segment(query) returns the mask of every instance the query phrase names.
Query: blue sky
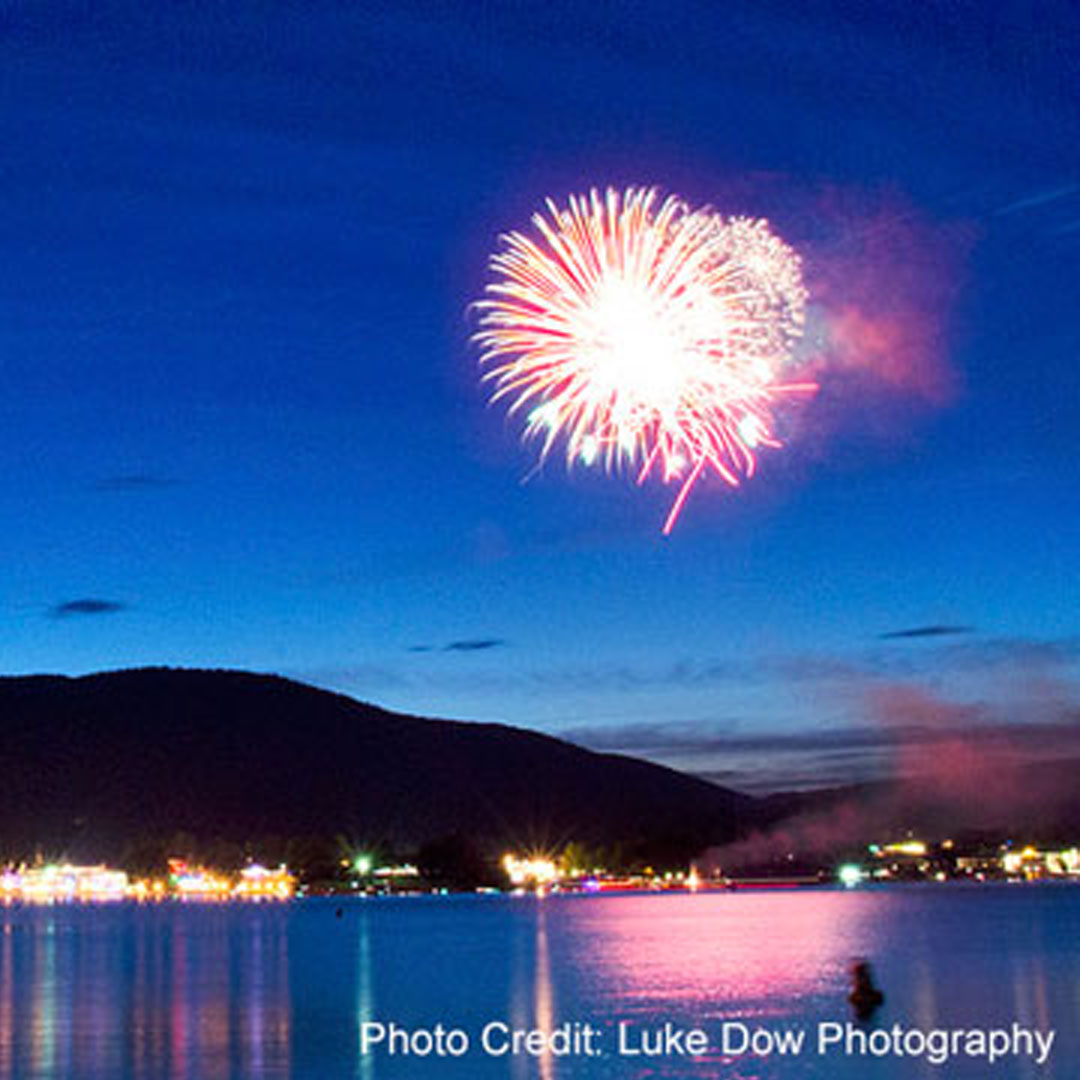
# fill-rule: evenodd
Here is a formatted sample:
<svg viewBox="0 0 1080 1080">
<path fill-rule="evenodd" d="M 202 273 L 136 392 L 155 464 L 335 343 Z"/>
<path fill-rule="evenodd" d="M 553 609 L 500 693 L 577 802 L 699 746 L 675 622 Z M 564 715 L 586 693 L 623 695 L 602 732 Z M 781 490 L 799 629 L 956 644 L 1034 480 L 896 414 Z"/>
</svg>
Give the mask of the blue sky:
<svg viewBox="0 0 1080 1080">
<path fill-rule="evenodd" d="M 1077 620 L 1080 220 L 1077 18 L 1067 5 L 798 5 L 14 4 L 0 8 L 0 514 L 0 654 L 5 672 L 83 671 L 146 664 L 236 666 L 284 673 L 401 710 L 534 726 L 764 787 L 787 769 L 807 783 L 871 767 L 865 758 L 805 754 L 808 739 L 878 725 L 883 691 L 914 687 L 948 710 L 961 704 L 986 724 L 1073 721 Z M 532 459 L 479 386 L 467 307 L 480 294 L 499 231 L 522 226 L 544 197 L 607 184 L 653 183 L 729 212 L 765 215 L 804 255 L 817 317 L 897 331 L 875 346 L 865 332 L 831 368 L 789 442 L 738 495 L 713 485 L 696 492 L 672 538 L 659 536 L 668 494 L 551 465 L 526 483 Z"/>
</svg>

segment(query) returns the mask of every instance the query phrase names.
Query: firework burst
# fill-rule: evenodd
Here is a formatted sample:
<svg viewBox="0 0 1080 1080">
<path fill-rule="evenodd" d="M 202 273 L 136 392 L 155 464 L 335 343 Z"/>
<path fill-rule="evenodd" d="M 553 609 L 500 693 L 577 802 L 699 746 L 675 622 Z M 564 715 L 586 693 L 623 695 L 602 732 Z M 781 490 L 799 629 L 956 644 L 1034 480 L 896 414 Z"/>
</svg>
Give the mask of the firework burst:
<svg viewBox="0 0 1080 1080">
<path fill-rule="evenodd" d="M 783 398 L 815 390 L 813 383 L 791 381 L 792 350 L 802 331 L 806 299 L 799 257 L 758 219 L 725 218 L 709 209 L 692 209 L 678 197 L 660 198 L 656 189 L 631 188 L 570 197 L 565 209 L 548 199 L 547 212 L 533 215 L 534 235 L 510 232 L 490 264 L 495 277 L 478 305 L 479 329 L 475 336 L 494 401 L 507 401 L 510 413 L 524 417 L 524 439 L 538 444 L 541 461 L 562 445 L 568 462 L 634 471 L 640 484 L 652 475 L 679 488 L 662 531 L 669 534 L 691 489 L 706 471 L 735 486 L 754 473 L 756 452 L 762 447 L 779 447 L 775 410 Z"/>
</svg>

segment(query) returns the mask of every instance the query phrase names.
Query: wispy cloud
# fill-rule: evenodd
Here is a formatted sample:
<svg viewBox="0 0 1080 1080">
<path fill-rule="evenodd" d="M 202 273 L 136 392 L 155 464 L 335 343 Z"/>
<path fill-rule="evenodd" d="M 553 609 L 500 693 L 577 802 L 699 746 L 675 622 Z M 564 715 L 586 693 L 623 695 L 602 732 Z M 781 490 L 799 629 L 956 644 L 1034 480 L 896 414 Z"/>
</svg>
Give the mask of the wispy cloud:
<svg viewBox="0 0 1080 1080">
<path fill-rule="evenodd" d="M 995 212 L 998 216 L 1002 216 L 1033 209 L 1080 193 L 1080 184 L 1072 183 L 1034 193 L 1016 200 L 999 208 Z"/>
<path fill-rule="evenodd" d="M 673 662 L 621 662 L 507 668 L 494 660 L 513 643 L 498 637 L 415 643 L 401 647 L 400 655 L 415 658 L 399 666 L 387 660 L 395 686 L 428 698 L 427 710 L 440 712 L 446 695 L 461 692 L 500 698 L 500 715 L 511 722 L 524 697 L 532 704 L 540 694 L 547 701 L 574 699 L 564 714 L 586 717 L 594 714 L 597 701 L 611 714 L 613 696 L 628 695 L 639 701 L 643 693 L 674 691 L 741 691 L 782 688 L 804 695 L 822 693 L 843 716 L 850 716 L 869 687 L 899 680 L 934 683 L 942 678 L 987 679 L 988 689 L 1011 684 L 1032 674 L 1070 678 L 1080 663 L 1080 636 L 1051 639 L 992 637 L 973 634 L 929 637 L 922 648 L 901 649 L 892 641 L 881 641 L 844 653 L 776 653 L 750 657 L 688 656 Z M 343 691 L 370 693 L 368 675 L 347 664 L 331 669 L 339 676 L 333 681 L 320 669 L 319 680 Z M 478 661 L 459 665 L 436 662 L 456 655 Z M 306 678 L 308 671 L 297 671 L 297 677 Z"/>
<path fill-rule="evenodd" d="M 68 600 L 54 605 L 49 609 L 50 616 L 56 618 L 66 618 L 84 616 L 97 616 L 114 614 L 126 609 L 127 605 L 121 602 L 105 599 L 88 597 Z"/>
<path fill-rule="evenodd" d="M 792 685 L 835 684 L 859 685 L 881 679 L 936 677 L 945 674 L 977 674 L 999 670 L 1071 668 L 1080 660 L 1080 636 L 1046 639 L 976 636 L 975 628 L 928 627 L 892 632 L 905 637 L 943 638 L 939 643 L 920 650 L 903 650 L 884 644 L 843 653 L 783 653 L 750 658 L 685 658 L 677 662 L 654 666 L 616 666 L 534 672 L 530 682 L 551 690 L 635 690 L 666 687 L 706 687 L 714 685 L 758 686 L 779 683 Z"/>
<path fill-rule="evenodd" d="M 710 723 L 674 722 L 670 723 L 634 723 L 619 725 L 580 726 L 560 733 L 566 738 L 591 749 L 640 754 L 677 754 L 681 757 L 703 757 L 723 753 L 742 754 L 847 753 L 884 749 L 907 743 L 921 744 L 939 737 L 939 733 L 918 724 L 885 728 L 878 725 L 858 725 L 824 729 L 792 731 L 742 731 Z"/>
<path fill-rule="evenodd" d="M 839 785 L 885 776 L 896 778 L 921 775 L 942 756 L 949 758 L 954 769 L 978 756 L 1015 764 L 1080 757 L 1080 708 L 1069 702 L 1049 714 L 1033 702 L 1029 712 L 1047 719 L 1011 720 L 1001 710 L 978 704 L 943 702 L 913 687 L 891 686 L 873 694 L 867 710 L 873 721 L 811 730 L 743 730 L 731 723 L 687 722 L 582 725 L 559 733 L 562 737 L 592 750 L 646 757 L 750 793 Z"/>
<path fill-rule="evenodd" d="M 670 751 L 701 754 L 720 751 L 767 753 L 813 751 L 846 752 L 903 746 L 921 746 L 957 736 L 978 734 L 988 740 L 1007 737 L 1033 749 L 1062 749 L 1064 743 L 1068 752 L 1080 752 L 1080 725 L 1075 717 L 1067 717 L 1055 722 L 1031 723 L 984 720 L 977 706 L 952 706 L 956 710 L 949 723 L 939 726 L 918 720 L 894 726 L 862 725 L 813 731 L 742 732 L 718 730 L 705 725 L 685 723 L 581 727 L 562 732 L 562 737 L 593 749 L 644 753 Z"/>
<path fill-rule="evenodd" d="M 440 652 L 471 653 L 488 651 L 508 646 L 508 642 L 502 638 L 485 638 L 459 639 L 440 645 L 421 643 L 408 646 L 406 651 L 418 654 Z"/>
<path fill-rule="evenodd" d="M 880 640 L 914 639 L 921 638 L 934 638 L 970 634 L 976 632 L 974 627 L 962 625 L 932 624 L 886 632 L 878 635 Z"/>
<path fill-rule="evenodd" d="M 176 482 L 164 476 L 150 473 L 124 473 L 101 478 L 95 485 L 96 490 L 122 492 L 160 489 L 173 486 Z"/>
<path fill-rule="evenodd" d="M 473 652 L 484 651 L 504 647 L 508 644 L 503 638 L 484 638 L 482 639 L 464 639 L 453 641 L 443 646 L 443 651 L 452 652 Z"/>
</svg>

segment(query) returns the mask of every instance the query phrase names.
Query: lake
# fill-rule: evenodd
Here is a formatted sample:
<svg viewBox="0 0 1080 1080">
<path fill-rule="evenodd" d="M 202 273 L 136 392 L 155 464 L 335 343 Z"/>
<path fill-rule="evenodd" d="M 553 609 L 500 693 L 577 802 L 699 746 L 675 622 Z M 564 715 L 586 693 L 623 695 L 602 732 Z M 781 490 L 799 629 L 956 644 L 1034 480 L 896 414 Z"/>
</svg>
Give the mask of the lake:
<svg viewBox="0 0 1080 1080">
<path fill-rule="evenodd" d="M 1071 1080 L 1080 1075 L 1080 888 L 1069 885 L 914 885 L 872 889 L 547 897 L 432 897 L 226 905 L 162 904 L 0 908 L 0 1078 L 104 1080 L 437 1077 L 725 1077 L 749 1080 L 795 1077 L 1035 1077 Z M 995 1064 L 959 1051 L 940 1066 L 928 1061 L 927 1032 L 956 1030 L 1009 1032 L 1010 1048 Z M 869 959 L 887 999 L 873 1020 L 848 1035 L 850 966 L 856 956 Z M 1039 1066 L 1014 1029 L 1057 1032 L 1046 1062 Z M 756 1056 L 739 1041 L 797 1037 L 805 1037 L 799 1051 Z M 708 1045 L 693 1057 L 681 1053 L 697 1028 Z M 870 1040 L 864 1057 L 844 1039 Z M 884 1047 L 895 1028 L 904 1045 Z"/>
</svg>

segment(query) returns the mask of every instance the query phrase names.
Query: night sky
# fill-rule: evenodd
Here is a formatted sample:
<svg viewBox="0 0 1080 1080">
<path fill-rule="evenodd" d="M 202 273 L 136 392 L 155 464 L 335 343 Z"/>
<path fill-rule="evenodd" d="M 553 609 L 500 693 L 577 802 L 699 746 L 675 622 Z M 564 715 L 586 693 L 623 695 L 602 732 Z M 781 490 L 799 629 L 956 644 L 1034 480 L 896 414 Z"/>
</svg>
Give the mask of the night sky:
<svg viewBox="0 0 1080 1080">
<path fill-rule="evenodd" d="M 0 599 L 0 662 L 5 673 L 83 672 L 153 663 L 273 671 L 417 714 L 510 722 L 673 763 L 748 789 L 843 780 L 880 769 L 883 745 L 917 744 L 930 727 L 993 728 L 1033 754 L 1076 750 L 1080 525 L 1080 65 L 1080 19 L 1067 3 L 1021 4 L 77 4 L 0 5 Z M 484 401 L 468 305 L 481 294 L 499 232 L 523 227 L 544 198 L 606 185 L 655 184 L 726 212 L 763 216 L 805 256 L 822 390 L 792 421 L 788 448 L 763 456 L 761 473 L 737 494 L 711 481 L 696 489 L 672 537 L 659 535 L 671 493 L 551 462 L 537 476 L 512 420 Z"/>
</svg>

